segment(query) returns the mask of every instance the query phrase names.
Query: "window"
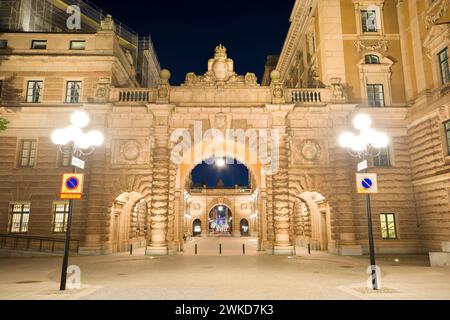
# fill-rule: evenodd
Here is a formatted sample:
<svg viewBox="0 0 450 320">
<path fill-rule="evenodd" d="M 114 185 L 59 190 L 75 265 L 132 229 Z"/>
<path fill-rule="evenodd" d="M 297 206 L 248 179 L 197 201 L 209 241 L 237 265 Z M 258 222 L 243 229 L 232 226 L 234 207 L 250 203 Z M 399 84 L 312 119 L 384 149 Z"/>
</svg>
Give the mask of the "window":
<svg viewBox="0 0 450 320">
<path fill-rule="evenodd" d="M 376 32 L 378 31 L 377 24 L 377 15 L 375 10 L 363 10 L 362 12 L 361 10 L 362 26 L 362 31 L 365 32 Z"/>
<path fill-rule="evenodd" d="M 0 101 L 2 97 L 3 87 L 3 80 L 0 80 Z"/>
<path fill-rule="evenodd" d="M 85 50 L 86 44 L 87 43 L 83 40 L 84 41 L 78 40 L 74 40 L 70 42 L 70 49 L 73 50 Z"/>
<path fill-rule="evenodd" d="M 60 152 L 60 166 L 63 167 L 67 167 L 71 166 L 72 162 L 72 158 L 73 144 L 71 143 L 62 146 Z"/>
<path fill-rule="evenodd" d="M 397 230 L 396 223 L 395 214 L 391 213 L 382 213 L 381 215 L 380 213 L 381 230 L 382 238 L 385 239 L 397 239 Z"/>
<path fill-rule="evenodd" d="M 444 123 L 445 134 L 446 136 L 447 151 L 449 156 L 450 156 L 450 120 L 449 120 Z"/>
<path fill-rule="evenodd" d="M 369 106 L 374 107 L 383 107 L 385 106 L 384 93 L 384 88 L 382 84 L 368 84 L 367 86 L 368 102 Z"/>
<path fill-rule="evenodd" d="M 67 230 L 67 223 L 69 211 L 69 202 L 55 202 L 53 205 L 53 215 L 54 213 L 53 226 L 52 231 L 55 233 L 65 233 Z"/>
<path fill-rule="evenodd" d="M 21 203 L 10 203 L 10 224 L 9 233 L 24 233 L 28 232 L 28 228 L 30 212 L 30 202 L 25 202 Z"/>
<path fill-rule="evenodd" d="M 42 99 L 43 83 L 43 81 L 28 81 L 27 92 L 26 102 L 31 103 L 40 103 Z"/>
<path fill-rule="evenodd" d="M 449 63 L 448 48 L 446 48 L 438 54 L 440 71 L 441 75 L 442 84 L 446 84 L 450 82 L 450 72 Z"/>
<path fill-rule="evenodd" d="M 47 40 L 32 40 L 32 44 L 31 49 L 42 50 L 46 50 L 47 48 Z"/>
<path fill-rule="evenodd" d="M 34 167 L 36 161 L 37 147 L 37 141 L 35 140 L 22 140 L 19 158 L 19 167 Z"/>
<path fill-rule="evenodd" d="M 80 103 L 81 98 L 81 94 L 82 82 L 80 81 L 69 81 L 67 82 L 66 99 L 66 103 Z"/>
<path fill-rule="evenodd" d="M 380 152 L 377 156 L 373 158 L 373 163 L 375 167 L 387 167 L 391 166 L 390 155 L 389 149 L 387 148 L 382 148 L 381 147 Z"/>
<path fill-rule="evenodd" d="M 7 49 L 7 44 L 8 44 L 7 40 L 0 40 L 0 49 Z"/>
<path fill-rule="evenodd" d="M 378 56 L 374 55 L 366 55 L 365 58 L 365 64 L 380 64 L 380 60 Z"/>
</svg>

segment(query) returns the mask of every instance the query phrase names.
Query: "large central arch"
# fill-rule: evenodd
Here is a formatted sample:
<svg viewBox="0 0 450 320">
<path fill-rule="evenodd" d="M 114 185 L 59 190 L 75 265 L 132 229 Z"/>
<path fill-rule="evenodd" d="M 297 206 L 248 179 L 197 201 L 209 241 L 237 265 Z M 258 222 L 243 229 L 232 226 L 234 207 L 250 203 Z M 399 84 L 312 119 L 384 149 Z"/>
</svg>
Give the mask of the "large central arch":
<svg viewBox="0 0 450 320">
<path fill-rule="evenodd" d="M 266 184 L 265 176 L 263 175 L 262 166 L 258 158 L 256 151 L 235 141 L 230 141 L 236 146 L 231 150 L 224 147 L 224 141 L 214 142 L 208 143 L 202 142 L 202 144 L 188 149 L 183 155 L 183 159 L 177 167 L 177 172 L 175 184 L 175 189 L 178 194 L 185 194 L 188 188 L 189 176 L 196 166 L 209 159 L 220 157 L 233 159 L 244 165 L 248 170 L 251 180 L 254 183 L 253 190 L 257 192 L 252 193 L 256 196 L 255 200 L 256 206 L 252 212 L 252 219 L 254 234 L 258 237 L 258 246 L 259 250 L 263 250 L 263 222 L 266 214 L 263 203 L 259 196 L 261 192 L 265 192 Z M 193 227 L 182 222 L 185 218 L 189 208 L 186 208 L 186 203 L 181 201 L 180 209 L 177 215 L 178 223 L 176 224 L 183 227 L 178 229 L 180 239 L 186 239 L 185 233 Z M 234 227 L 234 231 L 240 235 L 239 220 Z M 217 200 L 216 204 L 221 204 L 228 205 L 224 201 Z M 207 226 L 205 222 L 201 228 L 206 229 Z M 200 148 L 203 152 L 199 152 L 195 148 Z M 258 159 L 255 163 L 249 159 Z M 183 244 L 179 247 L 182 251 Z M 197 153 L 197 157 L 193 156 Z"/>
</svg>

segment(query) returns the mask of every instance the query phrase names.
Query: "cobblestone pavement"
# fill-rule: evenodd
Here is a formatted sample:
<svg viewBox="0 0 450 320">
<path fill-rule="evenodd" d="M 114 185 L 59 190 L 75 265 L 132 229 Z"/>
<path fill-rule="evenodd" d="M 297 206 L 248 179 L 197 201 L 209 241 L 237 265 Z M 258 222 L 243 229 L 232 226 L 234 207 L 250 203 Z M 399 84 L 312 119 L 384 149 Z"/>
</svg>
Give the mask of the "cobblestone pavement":
<svg viewBox="0 0 450 320">
<path fill-rule="evenodd" d="M 61 262 L 61 257 L 5 258 L 0 258 L 0 299 L 200 299 L 338 299 L 450 299 L 450 268 L 430 268 L 427 256 L 378 256 L 378 262 L 382 271 L 382 290 L 375 292 L 366 289 L 368 257 L 342 257 L 320 252 L 314 252 L 309 256 L 303 248 L 298 248 L 296 257 L 271 256 L 256 253 L 256 242 L 252 239 L 245 240 L 246 248 L 246 256 L 242 254 L 242 239 L 196 239 L 185 247 L 185 253 L 167 257 L 145 257 L 143 249 L 135 250 L 133 257 L 126 253 L 94 257 L 72 257 L 69 264 L 81 267 L 82 288 L 78 290 L 72 290 L 62 293 L 58 292 Z M 195 241 L 198 245 L 198 256 L 194 255 Z M 218 251 L 218 243 L 222 243 L 222 256 Z"/>
</svg>

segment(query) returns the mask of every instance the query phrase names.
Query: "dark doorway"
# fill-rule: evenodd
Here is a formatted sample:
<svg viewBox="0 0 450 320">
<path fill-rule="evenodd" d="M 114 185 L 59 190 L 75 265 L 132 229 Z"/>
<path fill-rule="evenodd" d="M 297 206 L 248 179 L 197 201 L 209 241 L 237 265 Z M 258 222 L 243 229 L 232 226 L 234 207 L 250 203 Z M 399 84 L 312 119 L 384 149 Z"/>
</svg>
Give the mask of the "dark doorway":
<svg viewBox="0 0 450 320">
<path fill-rule="evenodd" d="M 241 236 L 245 237 L 249 236 L 249 223 L 247 219 L 242 219 L 240 222 L 240 230 Z"/>
<path fill-rule="evenodd" d="M 195 219 L 193 223 L 193 233 L 192 233 L 194 237 L 196 237 L 201 236 L 202 232 L 201 220 L 199 219 Z"/>
</svg>

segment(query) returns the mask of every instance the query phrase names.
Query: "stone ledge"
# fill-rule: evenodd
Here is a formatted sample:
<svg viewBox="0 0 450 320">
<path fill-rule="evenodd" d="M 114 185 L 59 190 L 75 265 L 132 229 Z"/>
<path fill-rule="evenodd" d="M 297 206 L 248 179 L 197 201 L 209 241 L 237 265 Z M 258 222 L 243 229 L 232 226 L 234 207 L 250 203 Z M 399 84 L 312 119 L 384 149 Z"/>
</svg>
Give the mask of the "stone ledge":
<svg viewBox="0 0 450 320">
<path fill-rule="evenodd" d="M 429 255 L 430 259 L 430 263 L 431 267 L 450 267 L 450 253 L 448 252 L 430 252 Z"/>
</svg>

